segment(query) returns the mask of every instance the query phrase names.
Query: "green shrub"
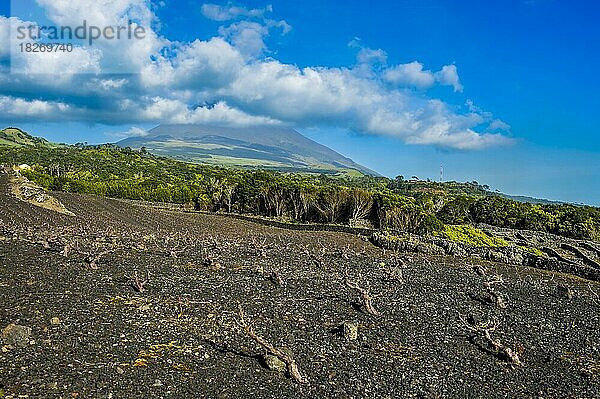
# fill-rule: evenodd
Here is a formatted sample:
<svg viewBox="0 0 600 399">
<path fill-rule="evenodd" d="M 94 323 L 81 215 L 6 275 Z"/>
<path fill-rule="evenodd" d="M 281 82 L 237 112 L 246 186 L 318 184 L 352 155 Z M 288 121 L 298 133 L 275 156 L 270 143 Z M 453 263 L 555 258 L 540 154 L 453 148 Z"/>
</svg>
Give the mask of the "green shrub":
<svg viewBox="0 0 600 399">
<path fill-rule="evenodd" d="M 502 247 L 510 245 L 505 240 L 495 237 L 491 237 L 482 231 L 471 226 L 467 225 L 446 225 L 441 232 L 434 232 L 434 236 L 445 238 L 453 241 L 480 247 Z"/>
<path fill-rule="evenodd" d="M 524 246 L 520 246 L 518 247 L 527 252 L 540 257 L 544 257 L 545 256 L 544 252 L 536 248 Z"/>
</svg>

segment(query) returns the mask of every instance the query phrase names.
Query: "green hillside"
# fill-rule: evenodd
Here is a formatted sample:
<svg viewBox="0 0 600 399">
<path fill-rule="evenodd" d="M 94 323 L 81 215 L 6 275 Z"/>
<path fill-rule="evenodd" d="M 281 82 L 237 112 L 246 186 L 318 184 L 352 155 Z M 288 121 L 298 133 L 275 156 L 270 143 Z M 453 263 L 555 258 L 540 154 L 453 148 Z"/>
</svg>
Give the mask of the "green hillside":
<svg viewBox="0 0 600 399">
<path fill-rule="evenodd" d="M 48 141 L 42 138 L 34 137 L 25 132 L 20 129 L 16 128 L 8 127 L 0 131 L 0 144 L 8 146 L 26 146 L 47 145 L 51 145 Z"/>
<path fill-rule="evenodd" d="M 26 163 L 34 168 L 21 173 L 47 189 L 122 198 L 183 204 L 199 210 L 232 212 L 273 217 L 295 223 L 300 222 L 332 223 L 420 233 L 447 232 L 446 226 L 486 224 L 502 227 L 543 231 L 580 239 L 600 239 L 600 208 L 562 204 L 534 204 L 518 202 L 486 191 L 486 187 L 475 183 L 406 181 L 400 177 L 392 180 L 384 177 L 286 173 L 271 171 L 228 168 L 187 163 L 150 154 L 145 151 L 108 145 L 94 146 L 65 146 L 41 145 L 29 136 L 17 135 L 21 141 L 34 141 L 36 145 L 16 144 L 13 137 L 7 146 L 0 143 L 0 164 L 11 165 Z"/>
</svg>

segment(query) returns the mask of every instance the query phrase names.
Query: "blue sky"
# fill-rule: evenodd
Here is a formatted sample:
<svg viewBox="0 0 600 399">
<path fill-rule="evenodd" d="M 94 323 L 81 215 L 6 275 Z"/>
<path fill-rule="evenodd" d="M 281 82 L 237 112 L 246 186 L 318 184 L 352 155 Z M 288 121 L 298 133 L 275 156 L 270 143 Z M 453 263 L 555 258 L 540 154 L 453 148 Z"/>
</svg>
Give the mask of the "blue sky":
<svg viewBox="0 0 600 399">
<path fill-rule="evenodd" d="M 161 122 L 198 122 L 232 124 L 286 124 L 384 174 L 438 179 L 440 162 L 444 164 L 445 178 L 485 183 L 504 192 L 600 205 L 600 127 L 598 90 L 600 86 L 600 33 L 596 21 L 600 5 L 591 1 L 525 0 L 505 1 L 438 1 L 324 2 L 320 1 L 228 2 L 113 0 L 29 0 L 15 2 L 11 14 L 5 1 L 0 7 L 0 15 L 19 18 L 0 19 L 0 35 L 27 21 L 48 24 L 76 26 L 83 18 L 100 26 L 115 25 L 131 19 L 152 33 L 146 41 L 82 45 L 75 54 L 56 54 L 49 58 L 10 57 L 5 38 L 0 56 L 0 125 L 17 125 L 54 140 L 68 142 L 104 142 L 140 132 Z"/>
</svg>

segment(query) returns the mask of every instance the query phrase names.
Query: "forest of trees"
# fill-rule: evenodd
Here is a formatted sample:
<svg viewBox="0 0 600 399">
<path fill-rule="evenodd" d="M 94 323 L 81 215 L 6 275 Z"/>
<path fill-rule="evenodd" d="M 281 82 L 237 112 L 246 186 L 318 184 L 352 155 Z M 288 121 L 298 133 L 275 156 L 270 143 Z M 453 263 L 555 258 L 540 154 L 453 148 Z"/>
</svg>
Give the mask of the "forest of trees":
<svg viewBox="0 0 600 399">
<path fill-rule="evenodd" d="M 400 176 L 394 179 L 365 176 L 352 178 L 335 176 L 282 173 L 271 171 L 232 169 L 186 163 L 150 155 L 143 149 L 139 151 L 119 148 L 111 145 L 95 146 L 49 146 L 0 147 L 0 163 L 10 165 L 26 163 L 33 169 L 22 171 L 24 175 L 47 189 L 122 198 L 183 204 L 198 210 L 230 212 L 275 217 L 293 222 L 335 223 L 420 233 L 424 234 L 442 230 L 445 225 L 486 223 L 494 226 L 544 231 L 581 239 L 600 239 L 600 208 L 562 204 L 537 205 L 519 202 L 492 194 L 487 187 L 475 183 L 444 183 L 407 181 Z"/>
</svg>

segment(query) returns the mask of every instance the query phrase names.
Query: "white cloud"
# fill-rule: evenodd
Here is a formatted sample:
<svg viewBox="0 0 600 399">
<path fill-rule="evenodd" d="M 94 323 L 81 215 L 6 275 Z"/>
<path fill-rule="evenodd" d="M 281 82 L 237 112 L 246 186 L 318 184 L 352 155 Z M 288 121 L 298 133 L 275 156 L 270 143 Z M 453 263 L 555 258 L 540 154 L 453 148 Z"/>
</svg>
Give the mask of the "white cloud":
<svg viewBox="0 0 600 399">
<path fill-rule="evenodd" d="M 361 48 L 357 55 L 357 61 L 360 63 L 371 64 L 376 63 L 380 63 L 382 64 L 386 62 L 387 56 L 386 52 L 381 49 Z"/>
<path fill-rule="evenodd" d="M 259 56 L 268 49 L 263 39 L 268 36 L 271 29 L 280 29 L 283 35 L 287 34 L 292 28 L 286 21 L 282 20 L 278 21 L 270 19 L 263 18 L 258 21 L 244 20 L 232 23 L 227 26 L 221 26 L 218 34 L 229 42 L 247 58 L 253 58 Z M 265 11 L 271 11 L 271 9 L 253 10 L 248 10 L 237 7 L 232 7 L 226 10 L 233 10 L 237 12 L 236 16 L 241 15 L 249 16 L 251 14 L 261 18 Z"/>
<path fill-rule="evenodd" d="M 372 82 L 354 78 L 350 70 L 331 68 L 308 68 L 300 69 L 295 66 L 274 61 L 247 64 L 243 67 L 237 79 L 228 87 L 221 89 L 219 93 L 254 112 L 264 112 L 276 118 L 305 124 L 309 124 L 311 120 L 320 120 L 337 119 L 368 100 L 370 93 L 365 92 L 373 86 Z"/>
<path fill-rule="evenodd" d="M 202 5 L 201 10 L 204 16 L 209 19 L 221 22 L 235 20 L 242 18 L 246 19 L 219 28 L 219 34 L 228 41 L 242 53 L 245 57 L 250 58 L 257 57 L 268 49 L 263 39 L 269 35 L 269 30 L 275 28 L 281 29 L 281 33 L 285 35 L 291 31 L 292 27 L 284 20 L 277 21 L 272 19 L 266 18 L 265 14 L 272 12 L 272 6 L 268 6 L 264 8 L 250 9 L 244 7 L 232 6 L 222 6 L 208 3 Z"/>
<path fill-rule="evenodd" d="M 143 119 L 147 121 L 178 123 L 217 123 L 227 125 L 245 126 L 250 125 L 281 124 L 280 122 L 268 117 L 255 116 L 247 114 L 237 109 L 228 106 L 225 102 L 221 101 L 212 106 L 197 107 L 191 110 L 183 101 L 154 97 L 152 101 L 142 112 Z"/>
<path fill-rule="evenodd" d="M 87 73 L 97 74 L 103 72 L 100 63 L 102 54 L 99 50 L 91 48 L 74 47 L 72 52 L 59 52 L 61 51 L 47 53 L 31 52 L 18 53 L 18 56 L 13 56 L 13 71 L 28 74 L 39 74 L 60 76 L 62 81 L 76 74 Z"/>
<path fill-rule="evenodd" d="M 10 54 L 10 19 L 0 15 L 0 60 L 9 56 Z"/>
<path fill-rule="evenodd" d="M 261 18 L 268 12 L 272 12 L 272 6 L 268 6 L 262 9 L 249 9 L 244 7 L 230 6 L 223 6 L 207 3 L 202 5 L 201 9 L 202 13 L 206 18 L 217 21 L 226 21 L 239 18 L 240 17 L 248 17 Z"/>
<path fill-rule="evenodd" d="M 50 118 L 53 120 L 60 119 L 60 115 L 69 110 L 69 105 L 61 102 L 51 102 L 40 100 L 27 100 L 20 98 L 16 98 L 8 96 L 0 96 L 0 114 L 4 114 L 5 117 L 10 116 L 16 119 L 21 120 L 29 117 L 46 118 Z"/>
<path fill-rule="evenodd" d="M 90 82 L 93 86 L 96 85 L 103 89 L 103 90 L 110 91 L 108 90 L 118 89 L 122 87 L 128 83 L 128 79 L 94 79 Z"/>
<path fill-rule="evenodd" d="M 36 0 L 36 2 L 44 8 L 49 19 L 55 23 L 64 26 L 80 26 L 85 20 L 88 26 L 93 25 L 100 27 L 126 25 L 129 19 L 140 21 L 142 25 L 148 26 L 154 18 L 152 11 L 148 6 L 148 1 L 144 0 Z"/>
<path fill-rule="evenodd" d="M 287 34 L 288 33 L 292 30 L 292 26 L 289 24 L 284 20 L 277 21 L 268 19 L 266 20 L 265 21 L 265 25 L 269 28 L 280 28 L 283 35 Z"/>
<path fill-rule="evenodd" d="M 510 125 L 503 121 L 499 119 L 495 119 L 489 124 L 488 129 L 490 131 L 501 131 L 506 132 L 510 131 L 511 127 Z"/>
<path fill-rule="evenodd" d="M 17 28 L 21 26 L 36 26 L 35 22 L 28 21 L 24 21 L 16 17 L 7 17 L 0 15 L 0 60 L 7 58 L 11 55 L 11 48 L 16 51 L 18 42 L 14 40 L 18 35 Z M 19 42 L 27 43 L 33 41 L 27 38 Z"/>
<path fill-rule="evenodd" d="M 128 28 L 120 33 L 120 38 L 116 37 L 109 39 L 103 35 L 90 46 L 86 40 L 76 44 L 89 54 L 98 54 L 97 58 L 102 73 L 136 73 L 142 67 L 150 63 L 152 57 L 171 44 L 168 40 L 159 36 L 152 28 L 153 23 L 157 22 L 156 15 L 152 12 L 148 0 L 36 0 L 44 9 L 48 18 L 59 27 L 68 26 L 74 30 L 84 25 L 90 30 L 92 26 L 103 31 L 106 27 L 112 27 L 116 29 Z M 81 49 L 79 53 L 62 53 L 61 58 L 69 59 L 73 63 L 80 63 Z M 134 32 L 137 27 L 144 30 L 137 37 L 128 31 Z"/>
<path fill-rule="evenodd" d="M 154 90 L 158 87 L 162 87 L 166 90 L 187 88 L 196 90 L 220 88 L 227 85 L 234 80 L 244 64 L 244 57 L 233 47 L 221 38 L 212 38 L 206 42 L 198 40 L 186 45 L 182 45 L 175 50 L 176 56 L 170 59 L 159 56 L 155 62 L 149 64 L 142 68 L 140 78 L 144 87 L 149 90 Z"/>
<path fill-rule="evenodd" d="M 361 132 L 394 136 L 416 144 L 430 144 L 465 149 L 477 148 L 508 142 L 503 136 L 476 133 L 475 128 L 489 122 L 487 115 L 472 112 L 465 115 L 457 114 L 441 101 L 428 99 L 406 92 L 386 89 L 374 80 L 366 79 L 352 69 L 336 68 L 300 68 L 275 61 L 249 64 L 243 68 L 237 80 L 228 88 L 219 92 L 246 112 L 260 112 L 280 120 L 303 126 L 326 124 L 347 127 Z"/>
<path fill-rule="evenodd" d="M 414 86 L 421 89 L 431 88 L 435 82 L 435 78 L 432 72 L 427 70 L 423 70 L 423 64 L 416 61 L 407 64 L 403 64 L 387 69 L 384 74 L 384 78 L 389 82 L 399 85 L 410 86 Z"/>
<path fill-rule="evenodd" d="M 189 117 L 184 117 L 182 121 L 186 123 L 213 123 L 222 124 L 230 126 L 269 125 L 278 125 L 282 122 L 269 117 L 251 115 L 229 106 L 225 102 L 221 101 L 210 107 L 199 107 L 188 113 Z"/>
<path fill-rule="evenodd" d="M 100 50 L 92 48 L 85 48 L 75 45 L 72 52 L 30 52 L 22 51 L 16 46 L 20 43 L 32 43 L 36 41 L 29 38 L 22 40 L 16 40 L 19 36 L 17 30 L 20 27 L 36 26 L 35 22 L 25 21 L 15 17 L 7 18 L 0 15 L 0 59 L 10 57 L 12 73 L 55 75 L 60 76 L 59 81 L 63 82 L 73 75 L 83 73 L 98 73 L 102 72 L 100 61 L 102 54 Z"/>
<path fill-rule="evenodd" d="M 146 130 L 138 127 L 131 127 L 130 129 L 124 132 L 111 133 L 107 134 L 114 139 L 122 139 L 130 137 L 143 137 L 149 134 L 150 133 Z"/>
<path fill-rule="evenodd" d="M 145 136 L 149 133 L 148 132 L 147 130 L 136 127 L 131 127 L 127 133 L 128 136 Z"/>
<path fill-rule="evenodd" d="M 74 23 L 86 14 L 85 5 L 90 6 L 90 19 L 106 23 L 117 23 L 137 15 L 140 23 L 148 27 L 149 40 L 143 43 L 118 41 L 103 43 L 78 53 L 78 59 L 69 64 L 60 57 L 36 60 L 37 64 L 52 76 L 34 75 L 41 70 L 27 69 L 22 77 L 0 74 L 0 86 L 16 93 L 29 92 L 40 100 L 19 99 L 19 94 L 0 97 L 0 119 L 29 117 L 33 120 L 83 120 L 106 123 L 193 123 L 206 122 L 233 125 L 288 124 L 299 127 L 320 126 L 342 127 L 369 134 L 394 136 L 408 143 L 441 146 L 462 149 L 471 149 L 507 143 L 511 141 L 499 133 L 509 129 L 491 115 L 467 101 L 467 112 L 430 98 L 422 91 L 407 90 L 412 87 L 427 89 L 437 84 L 452 86 L 456 92 L 463 89 L 455 65 L 447 65 L 437 72 L 427 70 L 417 61 L 384 69 L 387 56 L 384 50 L 364 48 L 357 39 L 348 45 L 359 48 L 356 66 L 345 68 L 311 67 L 302 68 L 263 56 L 267 51 L 264 39 L 272 28 L 290 29 L 286 22 L 263 19 L 270 8 L 252 10 L 241 7 L 203 6 L 203 13 L 217 22 L 252 17 L 255 21 L 240 20 L 220 29 L 220 37 L 181 43 L 168 40 L 150 28 L 158 20 L 144 0 L 111 0 L 74 2 L 70 0 L 39 0 L 53 20 Z M 110 75 L 110 64 L 124 60 L 135 74 L 124 77 Z M 81 75 L 83 71 L 98 75 Z M 105 12 L 98 4 L 107 6 Z"/>
<path fill-rule="evenodd" d="M 384 79 L 393 84 L 405 86 L 413 86 L 420 89 L 427 89 L 433 86 L 437 83 L 441 85 L 452 86 L 455 92 L 462 92 L 463 88 L 460 82 L 456 66 L 450 65 L 443 66 L 441 70 L 435 73 L 430 70 L 424 70 L 424 65 L 417 61 L 410 62 L 412 63 L 398 65 L 387 69 L 384 73 Z"/>
<path fill-rule="evenodd" d="M 435 75 L 438 82 L 443 85 L 448 85 L 453 87 L 455 92 L 463 92 L 463 87 L 460 81 L 458 74 L 457 69 L 455 65 L 447 65 L 442 67 L 441 71 L 437 72 Z"/>
<path fill-rule="evenodd" d="M 242 22 L 234 23 L 227 27 L 221 27 L 219 30 L 220 35 L 226 39 L 246 57 L 252 57 L 259 56 L 266 48 L 263 38 L 269 34 L 269 29 L 264 25 L 255 22 L 241 21 Z"/>
</svg>

